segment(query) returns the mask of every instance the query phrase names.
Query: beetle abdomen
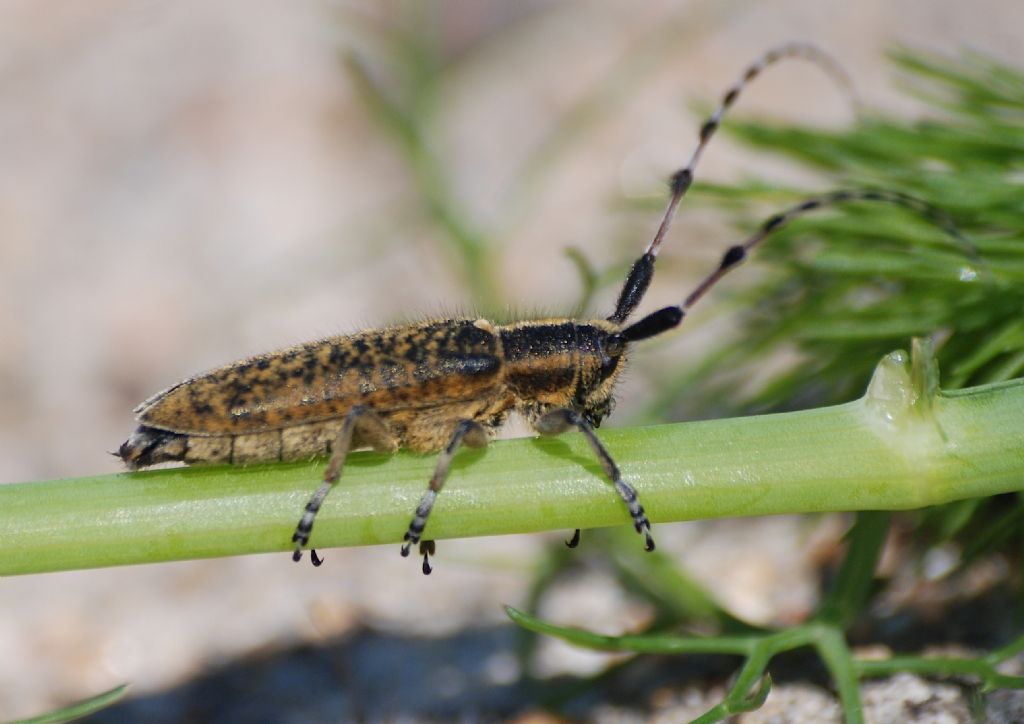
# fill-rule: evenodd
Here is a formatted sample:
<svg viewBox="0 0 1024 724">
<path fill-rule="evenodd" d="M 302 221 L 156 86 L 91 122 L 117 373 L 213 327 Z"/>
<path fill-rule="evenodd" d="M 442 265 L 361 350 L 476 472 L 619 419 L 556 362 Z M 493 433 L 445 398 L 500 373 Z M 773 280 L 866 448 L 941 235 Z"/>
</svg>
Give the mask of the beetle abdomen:
<svg viewBox="0 0 1024 724">
<path fill-rule="evenodd" d="M 336 439 L 342 423 L 341 418 L 272 430 L 239 434 L 211 435 L 183 434 L 140 425 L 119 449 L 117 454 L 133 470 L 165 462 L 181 461 L 190 464 L 225 464 L 304 460 L 329 453 L 332 442 Z M 357 439 L 356 446 L 363 447 Z"/>
</svg>

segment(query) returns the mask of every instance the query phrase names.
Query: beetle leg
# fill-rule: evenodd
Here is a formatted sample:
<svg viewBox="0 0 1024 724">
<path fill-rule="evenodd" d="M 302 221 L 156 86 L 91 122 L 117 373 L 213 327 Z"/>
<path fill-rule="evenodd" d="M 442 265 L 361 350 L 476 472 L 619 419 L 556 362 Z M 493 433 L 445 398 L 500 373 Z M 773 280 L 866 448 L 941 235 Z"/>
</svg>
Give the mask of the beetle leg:
<svg viewBox="0 0 1024 724">
<path fill-rule="evenodd" d="M 292 559 L 297 562 L 301 559 L 303 547 L 308 543 L 315 518 L 325 498 L 340 477 L 344 462 L 351 449 L 354 433 L 358 430 L 362 440 L 371 445 L 376 450 L 384 452 L 392 452 L 397 448 L 398 443 L 383 420 L 370 409 L 364 406 L 355 406 L 345 416 L 341 427 L 332 445 L 332 453 L 324 474 L 322 483 L 310 499 L 292 537 L 292 541 L 296 544 Z M 319 566 L 323 560 L 312 551 L 313 566 Z"/>
<path fill-rule="evenodd" d="M 479 423 L 472 420 L 462 420 L 457 425 L 446 447 L 440 454 L 433 474 L 430 480 L 428 489 L 421 499 L 414 516 L 404 537 L 404 542 L 401 548 L 401 556 L 407 557 L 412 546 L 419 544 L 419 549 L 423 557 L 423 573 L 428 576 L 432 569 L 429 564 L 429 555 L 434 554 L 435 546 L 433 540 L 420 540 L 436 498 L 443 486 L 448 475 L 451 462 L 460 445 L 475 448 L 484 447 L 490 439 L 485 428 Z"/>
<path fill-rule="evenodd" d="M 645 536 L 645 547 L 647 551 L 653 551 L 655 546 L 651 533 L 650 523 L 633 487 L 624 481 L 617 466 L 597 436 L 592 425 L 577 411 L 567 408 L 561 408 L 543 414 L 534 424 L 536 431 L 543 435 L 558 435 L 571 428 L 575 428 L 583 434 L 602 467 L 627 506 L 637 532 Z M 579 529 L 567 544 L 573 548 L 579 541 Z"/>
</svg>

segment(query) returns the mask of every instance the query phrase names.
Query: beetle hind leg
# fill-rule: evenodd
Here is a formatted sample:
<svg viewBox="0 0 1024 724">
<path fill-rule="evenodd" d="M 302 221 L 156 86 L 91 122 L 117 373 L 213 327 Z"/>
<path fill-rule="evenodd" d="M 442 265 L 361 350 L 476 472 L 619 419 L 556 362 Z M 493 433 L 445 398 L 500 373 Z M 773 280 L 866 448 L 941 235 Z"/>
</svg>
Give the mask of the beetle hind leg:
<svg viewBox="0 0 1024 724">
<path fill-rule="evenodd" d="M 295 547 L 292 558 L 297 562 L 301 560 L 303 548 L 308 544 L 315 519 L 327 495 L 340 478 L 345 460 L 352 447 L 353 437 L 356 432 L 377 451 L 392 452 L 397 448 L 398 442 L 384 421 L 369 408 L 362 406 L 355 406 L 345 415 L 342 425 L 332 445 L 332 453 L 319 487 L 307 503 L 292 538 Z M 310 555 L 314 566 L 319 566 L 324 560 L 313 550 Z"/>
</svg>

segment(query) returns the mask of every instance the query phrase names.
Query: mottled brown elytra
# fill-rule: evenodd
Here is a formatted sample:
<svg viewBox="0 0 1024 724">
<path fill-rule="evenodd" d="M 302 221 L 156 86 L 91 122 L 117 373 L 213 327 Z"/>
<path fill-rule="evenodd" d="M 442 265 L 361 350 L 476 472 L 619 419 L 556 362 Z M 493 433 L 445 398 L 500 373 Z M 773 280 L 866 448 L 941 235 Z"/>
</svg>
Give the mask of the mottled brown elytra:
<svg viewBox="0 0 1024 724">
<path fill-rule="evenodd" d="M 768 219 L 749 239 L 728 249 L 719 264 L 679 305 L 666 307 L 627 324 L 652 281 L 656 257 L 680 201 L 690 186 L 701 153 L 744 86 L 770 64 L 786 56 L 812 60 L 845 84 L 845 76 L 827 56 L 812 46 L 796 43 L 774 49 L 748 68 L 700 130 L 698 143 L 688 163 L 670 178 L 671 198 L 656 234 L 628 274 L 612 314 L 604 319 L 542 319 L 500 324 L 481 318 L 439 319 L 328 338 L 240 361 L 182 382 L 146 400 L 135 410 L 139 425 L 116 454 L 133 470 L 167 461 L 194 463 L 242 463 L 304 459 L 330 454 L 321 484 L 309 501 L 293 535 L 296 562 L 309 541 L 317 512 L 340 476 L 348 451 L 368 447 L 390 453 L 402 447 L 420 453 L 440 453 L 434 473 L 405 533 L 402 556 L 418 543 L 426 575 L 434 541 L 421 540 L 433 505 L 445 481 L 452 459 L 460 446 L 484 447 L 512 411 L 522 414 L 539 434 L 556 435 L 571 429 L 583 434 L 626 506 L 636 531 L 644 536 L 647 551 L 655 549 L 648 517 L 636 494 L 594 432 L 612 407 L 613 391 L 631 344 L 677 327 L 692 306 L 757 244 L 798 216 L 815 209 L 849 201 L 879 201 L 897 204 L 924 215 L 955 236 L 956 232 L 942 214 L 925 203 L 896 192 L 848 189 L 813 198 Z M 579 543 L 579 529 L 567 545 Z M 321 562 L 312 550 L 313 564 Z"/>
</svg>

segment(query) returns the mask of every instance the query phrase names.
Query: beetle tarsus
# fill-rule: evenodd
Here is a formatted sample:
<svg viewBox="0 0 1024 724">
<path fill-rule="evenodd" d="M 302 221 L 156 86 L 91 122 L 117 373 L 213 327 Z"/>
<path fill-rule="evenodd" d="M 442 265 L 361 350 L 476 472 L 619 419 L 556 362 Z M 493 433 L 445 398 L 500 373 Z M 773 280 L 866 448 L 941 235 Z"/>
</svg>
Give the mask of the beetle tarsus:
<svg viewBox="0 0 1024 724">
<path fill-rule="evenodd" d="M 434 540 L 425 540 L 420 543 L 419 550 L 423 557 L 422 571 L 424 575 L 430 575 L 433 569 L 429 564 L 429 556 L 435 554 L 436 550 L 436 545 Z"/>
</svg>

